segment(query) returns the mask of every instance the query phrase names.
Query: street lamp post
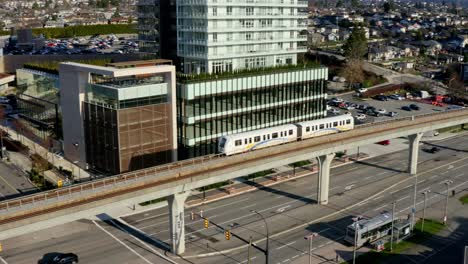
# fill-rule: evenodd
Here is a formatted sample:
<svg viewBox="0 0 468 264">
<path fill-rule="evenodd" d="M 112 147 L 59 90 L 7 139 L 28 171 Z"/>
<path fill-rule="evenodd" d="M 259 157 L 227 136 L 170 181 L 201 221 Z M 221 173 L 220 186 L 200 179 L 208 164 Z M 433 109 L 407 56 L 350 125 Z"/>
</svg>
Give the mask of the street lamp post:
<svg viewBox="0 0 468 264">
<path fill-rule="evenodd" d="M 309 240 L 309 264 L 313 263 L 312 262 L 312 249 L 313 241 L 314 237 L 318 236 L 318 233 L 314 233 L 316 232 L 313 233 L 309 235 L 304 237 L 304 239 Z"/>
<path fill-rule="evenodd" d="M 419 175 L 415 174 L 414 192 L 413 199 L 413 205 L 411 218 L 411 230 L 413 230 L 415 225 L 415 218 L 416 208 L 417 192 L 418 176 Z"/>
<path fill-rule="evenodd" d="M 260 213 L 257 211 L 253 210 L 250 212 L 252 212 L 260 216 L 264 222 L 265 223 L 266 233 L 266 246 L 265 255 L 266 259 L 265 263 L 268 264 L 269 264 L 269 233 L 268 224 L 264 216 Z"/>
<path fill-rule="evenodd" d="M 391 235 L 390 252 L 394 251 L 393 250 L 394 234 L 394 221 L 395 213 L 396 201 L 393 202 L 392 213 L 392 220 Z"/>
<path fill-rule="evenodd" d="M 447 223 L 448 213 L 448 206 L 449 194 L 449 190 L 450 184 L 454 183 L 453 182 L 452 180 L 448 180 L 443 183 L 447 186 L 446 199 L 444 214 L 443 223 L 445 224 Z"/>
<path fill-rule="evenodd" d="M 427 194 L 430 193 L 430 190 L 426 190 L 421 193 L 424 195 L 423 213 L 422 221 L 421 226 L 421 232 L 423 232 L 424 226 L 425 217 L 426 203 Z"/>
<path fill-rule="evenodd" d="M 351 219 L 354 221 L 354 239 L 353 256 L 353 264 L 355 264 L 356 255 L 357 243 L 357 238 L 358 226 L 359 216 L 355 217 Z"/>
</svg>

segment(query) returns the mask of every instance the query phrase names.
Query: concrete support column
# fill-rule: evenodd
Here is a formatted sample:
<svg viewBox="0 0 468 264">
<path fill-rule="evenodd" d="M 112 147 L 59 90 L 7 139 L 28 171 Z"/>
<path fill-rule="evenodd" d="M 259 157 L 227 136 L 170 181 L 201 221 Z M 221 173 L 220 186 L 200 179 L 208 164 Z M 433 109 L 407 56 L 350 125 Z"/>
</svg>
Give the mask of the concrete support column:
<svg viewBox="0 0 468 264">
<path fill-rule="evenodd" d="M 170 230 L 172 245 L 172 252 L 175 254 L 181 254 L 185 252 L 185 236 L 184 213 L 184 205 L 186 200 L 190 193 L 190 190 L 185 192 L 179 193 L 172 195 L 168 197 L 168 202 L 170 222 Z"/>
<path fill-rule="evenodd" d="M 418 153 L 419 151 L 419 144 L 422 137 L 423 133 L 419 133 L 411 135 L 408 136 L 409 142 L 409 157 L 408 172 L 412 175 L 416 174 L 417 172 Z"/>
<path fill-rule="evenodd" d="M 318 165 L 319 169 L 318 180 L 318 190 L 317 195 L 318 193 L 317 200 L 318 204 L 328 204 L 329 186 L 330 170 L 331 164 L 335 156 L 335 153 L 331 153 L 333 154 L 329 154 L 317 157 Z"/>
</svg>

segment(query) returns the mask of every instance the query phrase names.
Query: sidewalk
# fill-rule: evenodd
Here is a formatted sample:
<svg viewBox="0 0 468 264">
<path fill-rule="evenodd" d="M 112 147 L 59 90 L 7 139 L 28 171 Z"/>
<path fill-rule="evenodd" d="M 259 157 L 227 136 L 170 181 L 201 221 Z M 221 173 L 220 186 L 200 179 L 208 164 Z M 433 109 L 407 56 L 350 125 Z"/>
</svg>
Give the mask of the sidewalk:
<svg viewBox="0 0 468 264">
<path fill-rule="evenodd" d="M 89 172 L 86 171 L 69 161 L 55 154 L 50 152 L 45 148 L 39 144 L 26 137 L 21 135 L 14 130 L 6 126 L 0 125 L 0 129 L 2 129 L 8 133 L 10 138 L 19 142 L 25 146 L 29 148 L 29 154 L 36 154 L 44 158 L 56 167 L 71 171 L 75 177 L 78 181 L 88 179 L 90 176 Z M 24 157 L 19 157 L 19 155 L 11 155 L 11 162 L 23 169 L 25 171 L 29 171 L 31 167 L 30 162 L 25 162 Z"/>
</svg>

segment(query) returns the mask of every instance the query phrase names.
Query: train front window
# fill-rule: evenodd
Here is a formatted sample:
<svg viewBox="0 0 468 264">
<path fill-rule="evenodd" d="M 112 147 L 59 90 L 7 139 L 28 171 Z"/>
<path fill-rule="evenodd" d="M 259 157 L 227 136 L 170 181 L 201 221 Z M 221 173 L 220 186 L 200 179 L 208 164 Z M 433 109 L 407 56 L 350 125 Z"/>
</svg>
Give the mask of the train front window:
<svg viewBox="0 0 468 264">
<path fill-rule="evenodd" d="M 350 124 L 351 122 L 351 120 L 349 118 L 347 121 L 346 119 L 346 124 Z"/>
<path fill-rule="evenodd" d="M 224 148 L 226 142 L 226 138 L 221 138 L 220 143 L 219 144 L 220 148 Z"/>
</svg>

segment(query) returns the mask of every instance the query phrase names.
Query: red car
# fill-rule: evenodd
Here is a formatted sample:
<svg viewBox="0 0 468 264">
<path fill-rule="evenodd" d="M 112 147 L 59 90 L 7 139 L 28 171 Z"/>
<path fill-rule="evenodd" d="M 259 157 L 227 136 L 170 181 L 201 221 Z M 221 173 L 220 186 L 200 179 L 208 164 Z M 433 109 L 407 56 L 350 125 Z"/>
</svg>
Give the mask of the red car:
<svg viewBox="0 0 468 264">
<path fill-rule="evenodd" d="M 389 145 L 390 144 L 390 140 L 384 140 L 379 142 L 375 143 L 377 144 L 384 145 Z"/>
</svg>

